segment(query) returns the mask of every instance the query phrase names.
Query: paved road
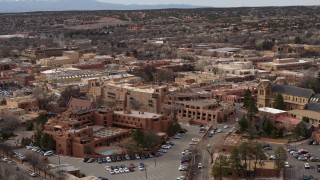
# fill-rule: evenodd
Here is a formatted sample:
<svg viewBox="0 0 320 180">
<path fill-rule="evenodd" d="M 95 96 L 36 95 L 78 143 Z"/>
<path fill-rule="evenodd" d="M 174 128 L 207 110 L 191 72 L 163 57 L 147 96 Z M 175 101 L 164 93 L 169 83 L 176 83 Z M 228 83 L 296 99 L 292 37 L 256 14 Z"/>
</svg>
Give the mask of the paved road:
<svg viewBox="0 0 320 180">
<path fill-rule="evenodd" d="M 241 105 L 239 104 L 235 104 L 237 110 L 236 115 L 235 117 L 228 122 L 223 124 L 217 124 L 213 126 L 218 128 L 222 130 L 222 132 L 220 133 L 216 133 L 210 138 L 211 137 L 206 137 L 199 147 L 199 153 L 196 159 L 196 166 L 197 166 L 198 163 L 202 163 L 203 168 L 202 169 L 198 169 L 197 167 L 194 167 L 196 173 L 193 179 L 196 180 L 208 180 L 210 176 L 211 170 L 211 166 L 210 162 L 211 158 L 209 154 L 205 149 L 208 144 L 210 144 L 212 148 L 213 147 L 217 146 L 227 135 L 226 133 L 233 127 L 237 127 L 237 124 L 239 124 L 235 121 L 238 117 L 239 119 L 243 116 L 243 112 L 239 110 Z M 228 125 L 230 127 L 224 130 L 224 125 Z"/>
</svg>

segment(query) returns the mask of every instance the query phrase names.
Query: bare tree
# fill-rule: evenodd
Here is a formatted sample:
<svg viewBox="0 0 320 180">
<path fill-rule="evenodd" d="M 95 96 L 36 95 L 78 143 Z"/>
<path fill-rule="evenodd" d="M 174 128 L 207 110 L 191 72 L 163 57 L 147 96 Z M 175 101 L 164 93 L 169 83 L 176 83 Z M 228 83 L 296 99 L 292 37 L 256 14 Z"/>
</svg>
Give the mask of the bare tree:
<svg viewBox="0 0 320 180">
<path fill-rule="evenodd" d="M 3 128 L 7 130 L 13 131 L 18 127 L 19 123 L 19 121 L 17 117 L 13 115 L 7 115 L 3 116 Z"/>
<path fill-rule="evenodd" d="M 26 152 L 26 160 L 29 162 L 33 169 L 33 172 L 35 172 L 36 168 L 40 168 L 43 167 L 44 163 L 44 161 L 42 160 L 40 155 L 32 152 L 28 152 L 27 154 Z"/>
</svg>

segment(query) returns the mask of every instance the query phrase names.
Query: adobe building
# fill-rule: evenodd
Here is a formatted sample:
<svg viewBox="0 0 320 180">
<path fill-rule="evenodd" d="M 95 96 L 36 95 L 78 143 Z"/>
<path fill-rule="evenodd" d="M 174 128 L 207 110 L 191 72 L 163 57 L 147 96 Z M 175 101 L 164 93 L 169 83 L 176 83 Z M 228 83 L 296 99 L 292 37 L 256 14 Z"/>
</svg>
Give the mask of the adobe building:
<svg viewBox="0 0 320 180">
<path fill-rule="evenodd" d="M 298 70 L 307 69 L 310 67 L 314 64 L 314 62 L 310 60 L 306 60 L 291 58 L 287 58 L 285 59 L 275 59 L 271 62 L 262 63 L 258 63 L 257 68 L 261 70 L 269 71 L 269 72 L 273 71 L 288 70 Z"/>
<path fill-rule="evenodd" d="M 120 129 L 114 128 L 108 128 L 100 127 L 96 130 L 93 129 L 96 127 L 90 126 L 82 126 L 80 122 L 66 119 L 67 120 L 63 120 L 51 119 L 44 125 L 43 133 L 46 133 L 50 135 L 55 139 L 56 143 L 56 153 L 61 155 L 79 157 L 85 157 L 87 149 L 91 149 L 90 150 L 93 155 L 95 147 L 108 146 L 119 141 L 120 140 L 129 137 L 131 130 Z"/>
<path fill-rule="evenodd" d="M 274 98 L 275 98 L 277 94 L 281 94 L 283 96 L 286 110 L 300 109 L 301 110 L 305 108 L 305 107 L 309 102 L 309 100 L 314 94 L 313 90 L 304 88 L 300 88 L 298 87 L 279 84 L 275 84 L 268 80 L 261 80 L 260 85 L 259 83 L 258 89 L 257 104 L 258 108 L 265 107 L 273 107 Z"/>
<path fill-rule="evenodd" d="M 204 124 L 209 123 L 213 124 L 218 123 L 219 117 L 221 121 L 227 121 L 234 117 L 236 112 L 236 111 L 233 105 L 225 103 L 219 103 L 215 100 L 197 100 L 195 101 L 177 101 L 176 103 L 177 105 L 183 107 L 178 111 L 177 118 L 180 120 L 189 121 L 191 120 L 197 123 L 202 123 Z"/>
<path fill-rule="evenodd" d="M 20 97 L 10 98 L 6 99 L 7 106 L 11 108 L 19 108 L 24 109 L 28 111 L 31 111 L 36 110 L 40 107 L 38 107 L 38 103 L 37 99 L 30 96 L 22 96 L 24 97 Z"/>
<path fill-rule="evenodd" d="M 280 70 L 282 71 L 272 71 L 271 74 L 277 77 L 281 77 L 285 78 L 286 82 L 290 85 L 292 85 L 296 86 L 300 85 L 303 80 L 304 76 L 304 74 L 300 72 L 297 72 L 285 70 Z"/>
<path fill-rule="evenodd" d="M 167 116 L 160 114 L 151 113 L 147 112 L 143 112 L 131 110 L 127 110 L 123 111 L 114 111 L 113 120 L 112 122 L 113 126 L 117 127 L 126 128 L 132 128 L 137 129 L 150 130 L 154 132 L 162 132 L 166 133 L 168 129 L 169 123 L 171 122 Z"/>
<path fill-rule="evenodd" d="M 53 56 L 49 58 L 44 58 L 37 60 L 37 64 L 39 64 L 43 66 L 61 66 L 67 64 L 74 64 L 79 62 L 79 53 L 75 51 L 64 51 L 62 56 L 58 56 L 58 57 Z"/>
</svg>

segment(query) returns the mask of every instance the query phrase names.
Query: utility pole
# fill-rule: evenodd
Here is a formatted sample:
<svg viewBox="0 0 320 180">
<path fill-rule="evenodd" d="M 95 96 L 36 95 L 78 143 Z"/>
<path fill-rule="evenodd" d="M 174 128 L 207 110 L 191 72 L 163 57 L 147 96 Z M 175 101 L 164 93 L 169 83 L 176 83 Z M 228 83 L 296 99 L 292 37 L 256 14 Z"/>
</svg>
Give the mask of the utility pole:
<svg viewBox="0 0 320 180">
<path fill-rule="evenodd" d="M 146 179 L 148 179 L 147 174 L 147 168 L 145 166 L 145 173 Z"/>
</svg>

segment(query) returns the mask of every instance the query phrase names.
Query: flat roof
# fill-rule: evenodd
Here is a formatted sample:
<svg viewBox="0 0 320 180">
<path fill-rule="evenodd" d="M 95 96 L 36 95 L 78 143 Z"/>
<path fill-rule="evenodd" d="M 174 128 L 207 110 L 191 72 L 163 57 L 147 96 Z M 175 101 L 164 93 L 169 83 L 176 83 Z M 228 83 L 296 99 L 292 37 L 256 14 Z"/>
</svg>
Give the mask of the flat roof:
<svg viewBox="0 0 320 180">
<path fill-rule="evenodd" d="M 118 114 L 125 115 L 133 117 L 144 118 L 158 118 L 163 116 L 164 115 L 153 113 L 148 112 L 144 112 L 132 110 L 131 109 L 130 113 L 126 113 L 123 111 L 114 111 L 114 114 Z"/>
<path fill-rule="evenodd" d="M 288 112 L 286 111 L 285 111 L 277 109 L 266 107 L 261 108 L 257 109 L 262 112 L 265 112 L 273 114 L 278 114 Z"/>
</svg>

